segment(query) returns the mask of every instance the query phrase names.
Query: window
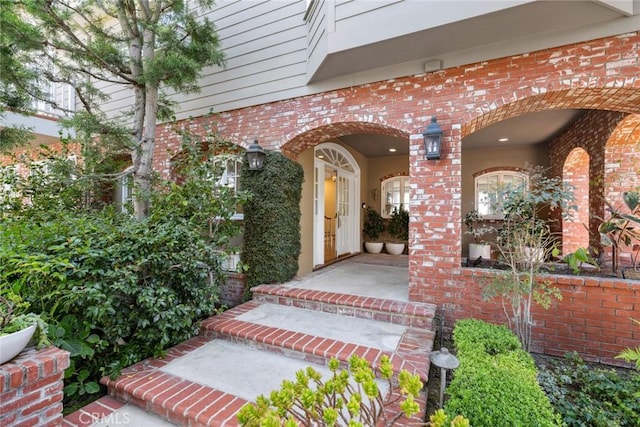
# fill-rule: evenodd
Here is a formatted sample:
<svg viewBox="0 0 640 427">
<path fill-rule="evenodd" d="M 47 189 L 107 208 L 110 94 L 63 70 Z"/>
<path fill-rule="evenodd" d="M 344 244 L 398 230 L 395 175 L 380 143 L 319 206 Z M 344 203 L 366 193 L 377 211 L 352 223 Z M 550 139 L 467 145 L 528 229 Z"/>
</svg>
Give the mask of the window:
<svg viewBox="0 0 640 427">
<path fill-rule="evenodd" d="M 516 171 L 498 171 L 480 175 L 475 178 L 475 200 L 477 213 L 485 218 L 494 219 L 501 219 L 504 217 L 501 206 L 499 193 L 507 189 L 520 189 L 524 192 L 528 187 L 528 178 L 527 174 Z"/>
<path fill-rule="evenodd" d="M 217 180 L 216 184 L 217 188 L 222 186 L 233 189 L 236 193 L 241 190 L 240 185 L 240 177 L 242 165 L 242 160 L 241 156 L 235 155 L 218 155 L 213 160 L 213 164 L 216 171 L 216 175 Z M 243 220 L 242 206 L 238 206 L 235 214 L 231 219 Z"/>
<path fill-rule="evenodd" d="M 130 166 L 122 172 L 123 174 L 119 179 L 116 188 L 116 202 L 120 207 L 120 211 L 123 213 L 127 213 L 132 202 L 133 188 L 133 168 L 134 167 Z"/>
<path fill-rule="evenodd" d="M 409 201 L 409 177 L 403 176 L 398 177 L 395 177 L 384 180 L 381 185 L 382 189 L 381 191 L 383 196 L 381 201 L 382 205 L 381 208 L 383 217 L 390 218 L 395 208 L 399 210 L 402 205 L 404 209 L 408 209 Z"/>
</svg>

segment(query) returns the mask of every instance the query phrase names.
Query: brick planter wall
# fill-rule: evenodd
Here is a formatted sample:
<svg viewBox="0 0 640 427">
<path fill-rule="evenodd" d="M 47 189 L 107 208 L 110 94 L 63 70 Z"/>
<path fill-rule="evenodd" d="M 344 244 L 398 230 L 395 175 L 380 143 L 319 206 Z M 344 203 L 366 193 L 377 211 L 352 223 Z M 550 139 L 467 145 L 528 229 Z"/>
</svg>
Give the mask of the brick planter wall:
<svg viewBox="0 0 640 427">
<path fill-rule="evenodd" d="M 608 278 L 562 275 L 545 275 L 540 278 L 551 281 L 559 290 L 562 295 L 562 300 L 554 300 L 547 311 L 536 305 L 533 310 L 534 326 L 532 332 L 532 351 L 562 357 L 566 352 L 577 351 L 587 360 L 614 365 L 631 367 L 632 366 L 614 357 L 626 348 L 637 347 L 640 340 L 640 327 L 634 325 L 630 318 L 640 319 L 640 281 L 634 281 Z M 466 290 L 464 299 L 443 307 L 448 332 L 456 319 L 473 317 L 500 324 L 505 323 L 505 315 L 498 300 L 491 302 L 484 301 L 480 298 L 482 280 L 490 280 L 493 275 L 488 269 L 463 268 L 460 286 Z"/>
<path fill-rule="evenodd" d="M 57 426 L 62 424 L 63 379 L 64 371 L 69 365 L 69 352 L 53 347 L 37 351 L 33 349 L 24 351 L 12 360 L 0 366 L 0 425 L 16 427 L 37 426 Z"/>
<path fill-rule="evenodd" d="M 246 279 L 244 274 L 229 272 L 226 275 L 226 279 L 225 283 L 220 290 L 220 302 L 228 307 L 233 307 L 242 303 L 246 283 Z"/>
</svg>

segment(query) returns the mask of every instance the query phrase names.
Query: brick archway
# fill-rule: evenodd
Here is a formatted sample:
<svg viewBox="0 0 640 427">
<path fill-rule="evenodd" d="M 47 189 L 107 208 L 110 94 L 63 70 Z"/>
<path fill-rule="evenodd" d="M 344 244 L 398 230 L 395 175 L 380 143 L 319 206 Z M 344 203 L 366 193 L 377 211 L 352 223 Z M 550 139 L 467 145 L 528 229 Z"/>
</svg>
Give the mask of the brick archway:
<svg viewBox="0 0 640 427">
<path fill-rule="evenodd" d="M 640 113 L 640 90 L 631 88 L 605 88 L 588 87 L 584 88 L 551 91 L 544 94 L 531 96 L 523 91 L 516 95 L 523 97 L 512 102 L 504 103 L 499 98 L 489 104 L 495 106 L 488 112 L 474 116 L 470 116 L 468 121 L 462 125 L 461 137 L 464 137 L 483 128 L 510 118 L 526 114 L 555 109 L 579 109 L 615 111 L 625 113 Z"/>
<path fill-rule="evenodd" d="M 288 156 L 294 158 L 303 151 L 320 143 L 346 135 L 360 133 L 365 133 L 392 136 L 409 140 L 409 135 L 406 131 L 389 126 L 381 123 L 352 121 L 332 123 L 325 124 L 319 121 L 296 130 L 283 138 L 284 143 L 281 146 L 281 150 Z"/>
</svg>

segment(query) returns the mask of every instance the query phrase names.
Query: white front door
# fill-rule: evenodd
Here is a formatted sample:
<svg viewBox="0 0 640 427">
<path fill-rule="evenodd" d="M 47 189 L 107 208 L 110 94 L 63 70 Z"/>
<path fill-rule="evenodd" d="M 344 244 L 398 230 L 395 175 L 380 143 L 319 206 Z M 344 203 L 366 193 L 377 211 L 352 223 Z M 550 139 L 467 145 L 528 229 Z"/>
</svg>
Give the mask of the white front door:
<svg viewBox="0 0 640 427">
<path fill-rule="evenodd" d="M 338 256 L 352 252 L 353 233 L 353 229 L 356 225 L 353 213 L 354 207 L 354 200 L 353 196 L 354 190 L 354 175 L 343 171 L 339 172 L 337 178 L 337 204 L 336 247 Z"/>
<path fill-rule="evenodd" d="M 324 192 L 325 168 L 323 164 L 319 164 L 316 162 L 314 166 L 314 250 L 314 265 L 319 265 L 324 264 L 324 213 L 325 209 L 324 202 Z"/>
<path fill-rule="evenodd" d="M 358 252 L 360 248 L 360 212 L 358 208 L 360 195 L 360 170 L 353 156 L 342 146 L 332 143 L 324 143 L 315 147 L 314 178 L 314 265 L 320 265 L 325 263 L 325 253 L 324 249 L 325 235 L 325 200 L 326 194 L 324 190 L 325 168 L 335 171 L 335 194 L 328 196 L 336 199 L 335 226 L 335 247 L 338 256 Z"/>
</svg>

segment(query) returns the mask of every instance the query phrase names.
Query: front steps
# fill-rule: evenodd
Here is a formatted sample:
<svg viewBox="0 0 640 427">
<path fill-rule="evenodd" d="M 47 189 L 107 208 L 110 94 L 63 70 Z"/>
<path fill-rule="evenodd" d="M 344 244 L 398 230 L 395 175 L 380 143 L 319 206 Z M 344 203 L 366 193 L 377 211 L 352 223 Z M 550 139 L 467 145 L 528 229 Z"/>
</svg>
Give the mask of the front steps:
<svg viewBox="0 0 640 427">
<path fill-rule="evenodd" d="M 429 370 L 428 356 L 433 344 L 433 319 L 436 308 L 432 305 L 406 302 L 275 285 L 264 285 L 254 288 L 254 300 L 203 321 L 201 335 L 171 348 L 163 359 L 148 359 L 124 370 L 118 380 L 104 378 L 102 382 L 107 385 L 109 396 L 91 404 L 100 411 L 85 408 L 65 418 L 64 425 L 71 426 L 116 424 L 118 419 L 136 419 L 136 426 L 162 426 L 166 423 L 187 426 L 237 426 L 236 413 L 246 403 L 279 387 L 284 378 L 294 379 L 295 371 L 311 365 L 326 377 L 330 374 L 325 364 L 333 356 L 345 363 L 352 354 L 357 354 L 375 365 L 382 355 L 389 355 L 395 372 L 406 369 L 426 380 Z M 423 413 L 426 407 L 426 396 L 420 402 Z M 410 425 L 410 420 L 401 420 L 397 425 Z M 146 422 L 140 421 L 141 413 L 149 418 Z M 104 407 L 113 407 L 111 413 Z"/>
</svg>

